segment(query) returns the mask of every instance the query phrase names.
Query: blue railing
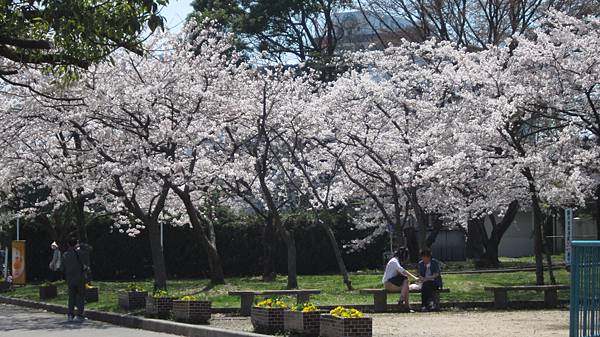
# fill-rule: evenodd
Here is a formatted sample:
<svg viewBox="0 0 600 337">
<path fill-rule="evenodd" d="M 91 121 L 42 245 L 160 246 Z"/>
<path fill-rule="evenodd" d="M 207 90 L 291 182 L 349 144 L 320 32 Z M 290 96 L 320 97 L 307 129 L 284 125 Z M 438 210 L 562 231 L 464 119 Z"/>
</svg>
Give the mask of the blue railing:
<svg viewBox="0 0 600 337">
<path fill-rule="evenodd" d="M 600 337 L 600 241 L 572 241 L 571 272 L 570 311 L 570 337 Z"/>
</svg>

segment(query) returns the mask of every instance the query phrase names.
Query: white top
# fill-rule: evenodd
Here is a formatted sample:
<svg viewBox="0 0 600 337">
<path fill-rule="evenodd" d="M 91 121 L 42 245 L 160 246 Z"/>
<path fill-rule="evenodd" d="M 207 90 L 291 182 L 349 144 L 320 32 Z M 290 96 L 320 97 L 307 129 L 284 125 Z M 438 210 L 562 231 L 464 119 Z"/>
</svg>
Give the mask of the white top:
<svg viewBox="0 0 600 337">
<path fill-rule="evenodd" d="M 382 280 L 382 284 L 386 282 L 390 279 L 400 274 L 407 276 L 406 270 L 400 265 L 398 258 L 394 257 L 387 263 L 384 275 Z"/>
<path fill-rule="evenodd" d="M 49 265 L 49 267 L 52 271 L 56 271 L 60 270 L 61 264 L 61 252 L 57 249 L 53 249 L 53 256 L 51 261 Z"/>
</svg>

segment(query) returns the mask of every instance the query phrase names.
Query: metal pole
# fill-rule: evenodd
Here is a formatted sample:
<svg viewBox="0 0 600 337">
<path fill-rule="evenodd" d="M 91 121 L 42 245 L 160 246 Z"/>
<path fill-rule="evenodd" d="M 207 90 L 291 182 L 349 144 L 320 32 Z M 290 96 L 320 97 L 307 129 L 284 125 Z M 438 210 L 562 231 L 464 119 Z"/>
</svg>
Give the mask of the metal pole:
<svg viewBox="0 0 600 337">
<path fill-rule="evenodd" d="M 3 249 L 5 250 L 4 263 L 4 276 L 5 280 L 7 279 L 8 275 L 8 255 L 9 251 L 7 246 Z"/>
<path fill-rule="evenodd" d="M 565 263 L 567 267 L 571 266 L 572 250 L 571 244 L 573 236 L 573 208 L 566 208 L 564 212 L 565 216 L 565 228 L 564 232 L 565 238 L 564 242 L 565 246 Z"/>
<path fill-rule="evenodd" d="M 16 232 L 17 236 L 17 240 L 20 240 L 20 219 L 21 218 L 17 217 L 17 234 Z"/>
</svg>

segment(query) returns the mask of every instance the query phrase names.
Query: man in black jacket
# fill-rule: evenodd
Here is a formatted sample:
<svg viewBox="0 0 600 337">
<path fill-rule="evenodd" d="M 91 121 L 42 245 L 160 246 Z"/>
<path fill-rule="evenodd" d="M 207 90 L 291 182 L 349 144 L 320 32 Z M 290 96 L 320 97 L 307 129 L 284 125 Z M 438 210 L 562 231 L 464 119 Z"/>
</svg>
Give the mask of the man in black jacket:
<svg viewBox="0 0 600 337">
<path fill-rule="evenodd" d="M 433 310 L 439 309 L 435 295 L 435 291 L 443 287 L 441 272 L 442 272 L 441 263 L 436 259 L 432 257 L 431 250 L 426 248 L 421 251 L 421 260 L 418 264 L 419 278 L 422 284 L 421 291 L 422 307 L 422 311 Z"/>
<path fill-rule="evenodd" d="M 71 321 L 75 318 L 78 320 L 83 320 L 84 308 L 84 294 L 85 288 L 84 267 L 81 261 L 81 258 L 76 250 L 77 240 L 71 238 L 68 242 L 68 250 L 63 254 L 62 258 L 61 269 L 64 273 L 68 289 L 68 320 Z M 77 316 L 74 318 L 74 310 L 76 306 L 78 310 Z"/>
</svg>

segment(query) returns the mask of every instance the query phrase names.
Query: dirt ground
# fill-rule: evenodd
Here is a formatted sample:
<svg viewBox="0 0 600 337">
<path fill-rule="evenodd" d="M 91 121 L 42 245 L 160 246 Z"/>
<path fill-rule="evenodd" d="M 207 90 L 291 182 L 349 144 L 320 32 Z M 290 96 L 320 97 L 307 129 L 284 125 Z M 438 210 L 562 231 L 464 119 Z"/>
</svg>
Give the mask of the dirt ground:
<svg viewBox="0 0 600 337">
<path fill-rule="evenodd" d="M 392 314 L 373 315 L 373 335 L 379 337 L 405 336 L 410 337 L 510 337 L 522 336 L 551 337 L 558 336 L 567 337 L 569 333 L 569 311 L 553 310 L 547 311 L 463 311 L 432 313 Z"/>
<path fill-rule="evenodd" d="M 564 310 L 539 310 L 531 311 L 519 310 L 517 311 L 447 311 L 435 313 L 387 314 L 372 314 L 373 320 L 373 336 L 378 337 L 513 337 L 519 336 L 530 337 L 568 337 L 569 321 L 569 312 Z M 211 326 L 244 331 L 253 331 L 249 318 L 239 317 L 230 317 L 222 315 L 214 315 L 211 322 Z"/>
</svg>

